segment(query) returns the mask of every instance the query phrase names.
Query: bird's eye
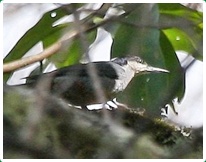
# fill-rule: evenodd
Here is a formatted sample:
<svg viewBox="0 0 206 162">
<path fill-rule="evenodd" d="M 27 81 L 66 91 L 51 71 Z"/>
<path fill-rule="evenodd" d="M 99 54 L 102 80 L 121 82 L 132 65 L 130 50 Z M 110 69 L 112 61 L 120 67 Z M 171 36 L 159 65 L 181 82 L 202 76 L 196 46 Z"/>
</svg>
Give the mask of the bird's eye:
<svg viewBox="0 0 206 162">
<path fill-rule="evenodd" d="M 127 64 L 127 59 L 125 58 L 116 58 L 111 61 L 122 66 Z"/>
<path fill-rule="evenodd" d="M 138 63 L 144 63 L 144 61 L 143 60 L 139 58 L 138 61 Z"/>
</svg>

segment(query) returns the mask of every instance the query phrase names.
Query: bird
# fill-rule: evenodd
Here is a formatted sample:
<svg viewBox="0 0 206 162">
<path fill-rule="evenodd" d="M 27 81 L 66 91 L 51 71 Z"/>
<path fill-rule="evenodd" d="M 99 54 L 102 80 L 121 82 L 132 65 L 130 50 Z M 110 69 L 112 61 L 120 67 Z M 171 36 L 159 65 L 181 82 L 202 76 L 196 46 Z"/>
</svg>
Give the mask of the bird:
<svg viewBox="0 0 206 162">
<path fill-rule="evenodd" d="M 53 71 L 47 73 L 43 73 L 38 75 L 30 76 L 26 78 L 27 80 L 26 85 L 30 86 L 34 86 L 42 79 L 47 78 L 51 78 L 50 83 L 49 91 L 54 94 L 63 99 L 69 104 L 83 108 L 87 107 L 88 105 L 97 104 L 103 104 L 99 103 L 99 99 L 96 95 L 93 81 L 91 78 L 89 67 L 92 64 L 95 69 L 98 79 L 99 79 L 102 90 L 107 101 L 113 100 L 118 93 L 124 91 L 132 79 L 133 78 L 138 75 L 153 72 L 159 72 L 168 73 L 169 71 L 165 69 L 150 66 L 138 56 L 128 56 L 126 57 L 118 58 L 114 58 L 109 61 L 104 61 L 92 62 L 81 64 L 76 64 L 69 66 L 57 69 Z"/>
</svg>

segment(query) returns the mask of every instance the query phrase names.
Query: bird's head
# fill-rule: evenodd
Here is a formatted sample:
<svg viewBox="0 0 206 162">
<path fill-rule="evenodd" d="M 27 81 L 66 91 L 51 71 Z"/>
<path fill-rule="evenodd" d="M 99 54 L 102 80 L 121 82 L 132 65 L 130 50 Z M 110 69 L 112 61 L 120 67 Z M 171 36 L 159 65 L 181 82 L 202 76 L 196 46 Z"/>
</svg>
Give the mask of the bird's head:
<svg viewBox="0 0 206 162">
<path fill-rule="evenodd" d="M 132 56 L 132 57 L 118 58 L 114 58 L 112 61 L 122 66 L 128 67 L 132 69 L 133 70 L 135 74 L 139 74 L 151 72 L 164 72 L 168 73 L 169 71 L 167 70 L 155 67 L 153 67 L 149 65 L 139 57 L 137 56 Z"/>
</svg>

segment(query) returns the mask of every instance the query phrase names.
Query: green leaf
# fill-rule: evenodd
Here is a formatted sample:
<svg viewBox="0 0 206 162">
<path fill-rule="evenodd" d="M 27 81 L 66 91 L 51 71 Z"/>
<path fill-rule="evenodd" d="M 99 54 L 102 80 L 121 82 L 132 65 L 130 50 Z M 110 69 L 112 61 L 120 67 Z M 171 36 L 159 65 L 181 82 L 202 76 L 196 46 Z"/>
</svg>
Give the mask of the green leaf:
<svg viewBox="0 0 206 162">
<path fill-rule="evenodd" d="M 73 64 L 78 63 L 83 54 L 84 54 L 85 50 L 82 45 L 82 43 L 79 37 L 76 37 L 76 38 L 70 41 L 69 44 L 67 44 L 63 50 L 58 51 L 58 53 L 50 58 L 49 58 L 51 62 L 53 62 L 58 68 L 68 66 Z M 96 37 L 97 31 L 96 29 L 90 32 L 86 33 L 84 33 L 86 37 L 86 40 L 83 41 L 87 41 L 88 46 L 89 45 L 93 43 Z"/>
<path fill-rule="evenodd" d="M 163 30 L 164 33 L 170 41 L 175 49 L 177 52 L 177 50 L 186 51 L 189 53 L 191 53 L 195 50 L 194 46 L 193 41 L 186 33 L 179 29 L 175 28 L 173 28 L 169 29 Z"/>
<path fill-rule="evenodd" d="M 60 7 L 60 8 L 55 9 L 44 14 L 43 16 L 36 25 L 35 25 L 25 33 L 22 37 L 17 43 L 14 47 L 4 59 L 4 62 L 9 62 L 14 60 L 19 59 L 24 56 L 24 54 L 30 50 L 33 46 L 43 39 L 51 34 L 51 33 L 56 32 L 57 29 L 61 30 L 60 29 L 62 28 L 56 28 L 52 26 L 54 22 L 55 22 L 59 19 L 68 14 L 67 12 Z M 51 17 L 51 13 L 52 14 L 55 13 L 56 15 L 55 17 Z"/>
<path fill-rule="evenodd" d="M 193 10 L 180 4 L 159 4 L 160 17 L 159 24 L 160 28 L 163 29 L 167 29 L 163 31 L 167 36 L 175 49 L 176 50 L 182 50 L 188 53 L 188 54 L 192 54 L 196 59 L 198 59 L 202 60 L 204 58 L 202 57 L 203 51 L 203 14 L 204 13 Z M 178 42 L 176 39 L 177 37 L 179 40 Z"/>
<path fill-rule="evenodd" d="M 159 9 L 160 14 L 164 14 L 171 15 L 184 18 L 185 19 L 189 20 L 196 24 L 198 24 L 202 22 L 203 13 L 189 8 L 177 3 L 160 3 L 159 5 L 158 3 Z"/>
<path fill-rule="evenodd" d="M 149 11 L 150 6 L 147 4 L 140 4 L 142 5 L 136 4 L 138 5 L 134 4 L 132 5 L 136 6 L 136 9 L 132 11 L 129 15 L 124 18 L 122 18 L 122 22 L 124 22 L 119 27 L 116 34 L 115 33 L 114 41 L 112 47 L 112 55 L 115 56 L 136 55 L 142 56 L 143 58 L 145 57 L 145 53 L 150 53 L 156 50 L 149 48 L 143 48 L 147 46 L 155 47 L 154 43 L 158 43 L 154 41 L 158 36 L 158 30 L 145 27 L 144 26 L 148 25 L 148 23 L 151 24 L 156 24 L 158 20 L 158 12 L 154 13 L 154 15 L 150 16 L 148 15 L 153 12 L 153 10 L 157 10 L 157 5 L 155 5 L 152 9 L 151 13 Z M 139 27 L 133 26 L 136 24 L 137 26 L 139 25 L 143 27 Z M 135 24 L 133 25 L 127 25 L 129 24 Z"/>
<path fill-rule="evenodd" d="M 161 50 L 164 55 L 165 64 L 167 69 L 170 71 L 168 80 L 167 81 L 167 86 L 164 92 L 166 94 L 162 95 L 167 99 L 164 99 L 168 102 L 172 100 L 177 97 L 179 101 L 183 98 L 185 91 L 185 75 L 180 63 L 177 57 L 174 49 L 170 41 L 164 33 L 165 32 L 161 32 L 160 35 L 160 44 Z"/>
</svg>

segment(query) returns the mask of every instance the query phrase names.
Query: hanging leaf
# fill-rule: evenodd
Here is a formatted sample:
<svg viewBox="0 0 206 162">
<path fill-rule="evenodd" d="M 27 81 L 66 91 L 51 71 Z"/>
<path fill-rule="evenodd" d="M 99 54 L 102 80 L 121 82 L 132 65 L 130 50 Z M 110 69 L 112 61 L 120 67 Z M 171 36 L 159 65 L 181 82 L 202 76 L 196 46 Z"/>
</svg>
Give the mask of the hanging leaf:
<svg viewBox="0 0 206 162">
<path fill-rule="evenodd" d="M 53 23 L 64 16 L 68 14 L 62 7 L 58 7 L 60 8 L 55 9 L 44 14 L 43 16 L 36 25 L 35 25 L 24 34 L 14 47 L 3 60 L 4 62 L 5 63 L 19 59 L 20 59 L 35 45 L 40 41 L 44 39 L 51 34 L 58 32 L 64 28 L 66 27 L 62 25 L 62 26 L 53 27 Z M 13 73 L 4 73 L 4 81 L 7 81 L 8 79 L 12 74 Z M 50 15 L 54 14 L 54 12 L 56 16 L 53 17 Z"/>
<path fill-rule="evenodd" d="M 14 60 L 19 59 L 24 56 L 25 53 L 27 52 L 35 45 L 40 41 L 44 39 L 52 33 L 53 33 L 57 32 L 63 28 L 65 28 L 65 26 L 57 27 L 53 27 L 53 23 L 57 21 L 59 19 L 68 14 L 61 7 L 56 9 L 55 9 L 44 14 L 43 16 L 36 25 L 35 25 L 24 34 L 14 47 L 4 59 L 4 62 L 9 62 Z M 51 17 L 51 16 L 54 12 L 56 15 L 55 17 Z"/>
<path fill-rule="evenodd" d="M 177 50 L 181 50 L 193 55 L 196 59 L 202 60 L 203 48 L 203 31 L 202 33 L 203 27 L 202 29 L 203 23 L 203 16 L 202 12 L 199 12 L 195 10 L 193 10 L 180 4 L 159 4 L 160 19 L 159 24 L 160 28 L 165 29 L 164 32 L 172 44 L 176 51 Z"/>
</svg>

